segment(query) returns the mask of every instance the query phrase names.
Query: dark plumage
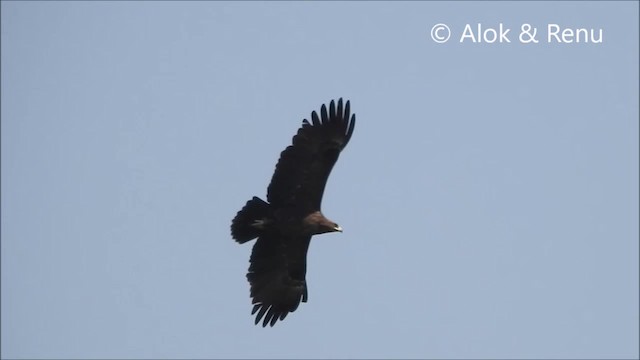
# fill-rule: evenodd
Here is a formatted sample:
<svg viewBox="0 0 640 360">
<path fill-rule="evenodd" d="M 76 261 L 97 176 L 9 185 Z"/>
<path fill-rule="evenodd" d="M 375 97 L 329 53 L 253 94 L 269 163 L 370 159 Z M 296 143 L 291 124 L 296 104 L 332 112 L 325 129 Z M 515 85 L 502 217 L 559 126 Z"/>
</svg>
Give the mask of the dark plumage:
<svg viewBox="0 0 640 360">
<path fill-rule="evenodd" d="M 323 194 L 328 177 L 341 152 L 350 140 L 355 126 L 355 114 L 350 117 L 350 102 L 344 104 L 340 98 L 336 105 L 332 100 L 328 108 L 323 104 L 319 116 L 314 110 L 311 115 L 311 122 L 304 118 L 302 126 L 293 138 L 292 143 L 281 154 L 267 192 L 267 202 L 255 197 L 248 201 L 232 221 L 231 230 L 232 237 L 240 244 L 258 238 L 252 250 L 247 278 L 251 287 L 250 292 L 254 306 L 251 314 L 256 314 L 256 325 L 263 319 L 263 326 L 274 324 L 296 310 L 301 301 L 306 303 L 308 294 L 305 278 L 306 270 L 306 256 L 312 235 L 343 230 L 338 225 L 325 217 L 320 211 Z"/>
</svg>

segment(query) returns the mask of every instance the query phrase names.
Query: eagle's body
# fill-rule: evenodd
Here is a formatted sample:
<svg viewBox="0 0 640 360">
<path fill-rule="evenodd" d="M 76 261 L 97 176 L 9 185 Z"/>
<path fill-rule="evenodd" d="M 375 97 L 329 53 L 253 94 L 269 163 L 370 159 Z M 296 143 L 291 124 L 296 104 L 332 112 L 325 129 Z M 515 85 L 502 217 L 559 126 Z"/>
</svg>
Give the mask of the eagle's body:
<svg viewBox="0 0 640 360">
<path fill-rule="evenodd" d="M 320 118 L 314 110 L 311 123 L 305 119 L 290 145 L 282 152 L 267 192 L 268 203 L 256 197 L 248 201 L 232 221 L 231 229 L 232 237 L 241 244 L 258 237 L 253 248 L 247 277 L 250 283 L 254 307 L 252 314 L 257 312 L 256 325 L 264 317 L 263 326 L 275 324 L 277 320 L 283 320 L 289 312 L 295 311 L 301 301 L 306 303 L 308 295 L 305 278 L 306 272 L 306 256 L 312 235 L 343 230 L 339 226 L 325 217 L 320 210 L 322 197 L 328 177 L 341 152 L 350 140 L 355 124 L 355 114 L 350 117 L 350 104 L 348 100 L 344 107 L 340 98 L 337 105 L 331 100 L 328 113 L 326 106 L 322 104 Z"/>
</svg>

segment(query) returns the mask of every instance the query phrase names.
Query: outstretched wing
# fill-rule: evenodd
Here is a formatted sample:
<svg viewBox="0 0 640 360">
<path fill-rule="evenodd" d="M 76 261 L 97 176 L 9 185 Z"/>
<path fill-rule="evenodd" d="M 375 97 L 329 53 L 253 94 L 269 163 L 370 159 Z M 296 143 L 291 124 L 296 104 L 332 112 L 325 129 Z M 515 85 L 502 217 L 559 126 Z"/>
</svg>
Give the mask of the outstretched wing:
<svg viewBox="0 0 640 360">
<path fill-rule="evenodd" d="M 292 140 L 292 144 L 282 152 L 270 184 L 268 188 L 267 199 L 275 207 L 290 206 L 319 211 L 323 194 L 328 177 L 341 152 L 350 140 L 355 126 L 355 114 L 350 117 L 350 104 L 348 100 L 343 108 L 342 99 L 338 99 L 337 108 L 335 102 L 331 101 L 328 112 L 325 105 L 321 106 L 320 117 L 314 110 L 311 115 L 311 123 L 305 118 L 302 126 Z"/>
<path fill-rule="evenodd" d="M 282 320 L 291 312 L 295 311 L 301 302 L 306 302 L 308 294 L 305 278 L 306 270 L 306 258 L 311 236 L 304 236 L 300 238 L 284 239 L 271 235 L 260 236 L 253 248 L 247 277 L 250 283 L 253 307 L 252 315 L 256 313 L 255 325 L 263 319 L 263 328 L 267 325 L 273 326 L 278 320 Z"/>
</svg>

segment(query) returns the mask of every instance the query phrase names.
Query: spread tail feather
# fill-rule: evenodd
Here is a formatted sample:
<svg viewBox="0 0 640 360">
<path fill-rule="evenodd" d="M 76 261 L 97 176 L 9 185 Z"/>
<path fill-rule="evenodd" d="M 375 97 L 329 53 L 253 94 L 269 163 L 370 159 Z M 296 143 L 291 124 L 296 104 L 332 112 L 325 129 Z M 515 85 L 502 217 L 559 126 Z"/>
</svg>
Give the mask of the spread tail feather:
<svg viewBox="0 0 640 360">
<path fill-rule="evenodd" d="M 239 243 L 244 243 L 261 235 L 261 228 L 269 214 L 269 204 L 259 198 L 254 196 L 237 214 L 233 220 L 231 226 L 231 233 L 233 238 Z"/>
</svg>

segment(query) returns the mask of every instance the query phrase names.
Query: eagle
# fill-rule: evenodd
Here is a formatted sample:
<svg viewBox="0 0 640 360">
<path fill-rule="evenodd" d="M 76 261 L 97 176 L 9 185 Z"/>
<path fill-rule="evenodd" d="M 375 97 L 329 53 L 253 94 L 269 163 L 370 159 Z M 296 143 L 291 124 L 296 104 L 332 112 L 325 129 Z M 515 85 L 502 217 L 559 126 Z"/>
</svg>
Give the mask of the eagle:
<svg viewBox="0 0 640 360">
<path fill-rule="evenodd" d="M 321 206 L 323 194 L 329 175 L 341 152 L 345 148 L 352 136 L 355 124 L 355 114 L 350 115 L 350 101 L 344 104 L 341 97 L 336 104 L 333 99 L 328 106 L 322 104 L 319 115 L 315 110 L 311 114 L 311 121 L 304 119 L 290 145 L 282 151 L 267 191 L 267 202 L 255 196 L 237 213 L 231 224 L 232 239 L 241 244 L 257 238 L 252 250 L 247 276 L 253 306 L 252 315 L 257 313 L 255 320 L 256 325 L 263 319 L 262 327 L 274 324 L 296 310 L 301 302 L 307 302 L 308 292 L 305 279 L 307 253 L 312 235 L 343 231 L 342 227 L 322 215 Z"/>
</svg>

